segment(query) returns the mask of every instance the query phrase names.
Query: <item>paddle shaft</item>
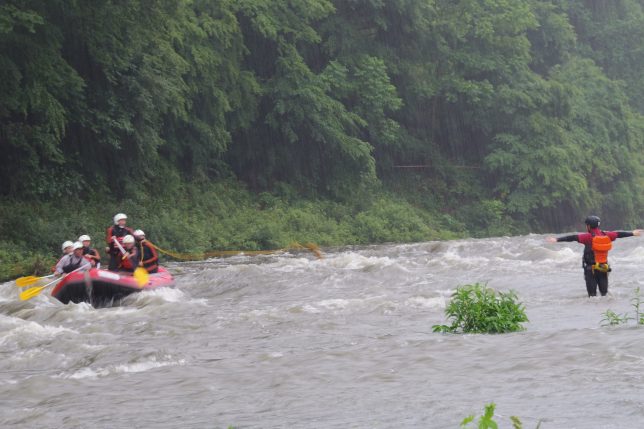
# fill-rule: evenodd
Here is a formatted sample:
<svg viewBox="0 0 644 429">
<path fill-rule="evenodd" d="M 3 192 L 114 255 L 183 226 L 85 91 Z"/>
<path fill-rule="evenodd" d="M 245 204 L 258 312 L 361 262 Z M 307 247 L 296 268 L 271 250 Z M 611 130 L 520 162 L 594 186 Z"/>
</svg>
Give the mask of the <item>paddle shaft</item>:
<svg viewBox="0 0 644 429">
<path fill-rule="evenodd" d="M 137 282 L 141 287 L 148 282 L 149 278 L 149 274 L 146 269 L 142 267 L 138 267 L 133 273 L 133 275 Z M 126 250 L 122 246 L 113 235 L 113 240 L 119 249 L 123 254 L 123 259 L 125 259 L 127 254 Z"/>
<path fill-rule="evenodd" d="M 126 251 L 115 236 L 112 237 L 114 242 L 119 249 L 123 255 L 123 258 L 121 259 L 125 259 L 127 251 L 126 253 Z"/>
<path fill-rule="evenodd" d="M 66 277 L 70 274 L 76 272 L 80 270 L 85 267 L 80 267 L 68 273 L 67 273 L 43 286 L 38 287 L 30 288 L 20 293 L 20 300 L 27 300 L 32 298 L 38 295 L 47 287 L 53 284 L 58 282 Z"/>
</svg>

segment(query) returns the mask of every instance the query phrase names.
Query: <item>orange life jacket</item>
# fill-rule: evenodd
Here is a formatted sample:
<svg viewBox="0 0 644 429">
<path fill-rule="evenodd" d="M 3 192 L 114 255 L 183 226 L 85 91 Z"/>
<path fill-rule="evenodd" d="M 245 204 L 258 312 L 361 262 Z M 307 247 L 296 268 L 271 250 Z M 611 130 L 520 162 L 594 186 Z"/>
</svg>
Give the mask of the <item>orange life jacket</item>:
<svg viewBox="0 0 644 429">
<path fill-rule="evenodd" d="M 609 236 L 605 235 L 595 235 L 592 240 L 592 244 L 591 248 L 594 253 L 595 257 L 595 264 L 607 264 L 607 259 L 608 253 L 612 248 L 612 242 Z"/>
</svg>

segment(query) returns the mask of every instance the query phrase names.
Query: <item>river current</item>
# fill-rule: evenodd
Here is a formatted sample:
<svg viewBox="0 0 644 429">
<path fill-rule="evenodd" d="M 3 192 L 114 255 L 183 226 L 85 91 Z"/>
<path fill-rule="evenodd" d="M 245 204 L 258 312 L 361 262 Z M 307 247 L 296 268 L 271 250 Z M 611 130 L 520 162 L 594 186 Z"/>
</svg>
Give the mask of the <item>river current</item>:
<svg viewBox="0 0 644 429">
<path fill-rule="evenodd" d="M 177 287 L 130 295 L 120 307 L 97 309 L 85 304 L 64 305 L 44 293 L 30 301 L 18 301 L 18 288 L 12 283 L 0 284 L 0 428 L 311 428 L 457 428 L 467 414 L 481 414 L 486 403 L 496 402 L 496 416 L 501 428 L 511 427 L 509 416 L 517 415 L 527 428 L 534 428 L 541 419 L 541 428 L 644 428 L 644 329 L 633 322 L 613 327 L 599 326 L 606 310 L 634 314 L 630 301 L 637 287 L 644 287 L 644 241 L 638 237 L 617 240 L 610 255 L 612 270 L 607 297 L 587 298 L 581 267 L 582 246 L 576 243 L 545 244 L 544 236 L 533 236 L 452 241 L 325 250 L 324 260 L 307 253 L 228 258 L 166 265 L 175 275 Z M 432 333 L 432 325 L 446 322 L 443 311 L 457 285 L 481 281 L 498 290 L 515 289 L 530 319 L 523 332 L 500 335 L 455 335 Z"/>
</svg>

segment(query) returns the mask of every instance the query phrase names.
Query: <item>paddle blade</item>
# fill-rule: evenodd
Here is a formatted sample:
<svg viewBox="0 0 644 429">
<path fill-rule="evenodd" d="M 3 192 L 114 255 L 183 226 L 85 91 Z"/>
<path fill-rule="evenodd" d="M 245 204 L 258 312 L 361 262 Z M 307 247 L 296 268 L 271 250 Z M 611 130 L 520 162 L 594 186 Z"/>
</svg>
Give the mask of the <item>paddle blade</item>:
<svg viewBox="0 0 644 429">
<path fill-rule="evenodd" d="M 20 300 L 24 301 L 32 298 L 39 295 L 46 286 L 41 286 L 39 287 L 33 287 L 21 292 L 19 296 Z"/>
<path fill-rule="evenodd" d="M 135 270 L 133 275 L 139 287 L 142 287 L 149 282 L 149 274 L 146 269 L 142 267 L 139 267 Z"/>
<path fill-rule="evenodd" d="M 21 287 L 27 286 L 32 284 L 38 281 L 41 277 L 31 276 L 24 276 L 26 277 L 21 277 L 15 280 L 16 286 Z"/>
</svg>

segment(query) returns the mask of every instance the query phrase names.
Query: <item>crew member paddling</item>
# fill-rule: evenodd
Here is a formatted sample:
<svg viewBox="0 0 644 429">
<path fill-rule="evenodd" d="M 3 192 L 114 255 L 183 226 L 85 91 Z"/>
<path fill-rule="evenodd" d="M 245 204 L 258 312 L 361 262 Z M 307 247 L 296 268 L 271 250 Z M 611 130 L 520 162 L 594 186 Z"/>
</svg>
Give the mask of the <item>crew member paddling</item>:
<svg viewBox="0 0 644 429">
<path fill-rule="evenodd" d="M 145 232 L 139 229 L 134 232 L 134 236 L 138 250 L 139 250 L 141 259 L 140 264 L 150 273 L 158 273 L 158 254 L 155 248 L 145 239 Z"/>
<path fill-rule="evenodd" d="M 65 257 L 73 252 L 73 244 L 75 244 L 71 241 L 64 241 L 66 242 L 62 243 L 61 248 L 63 252 L 63 256 L 58 260 L 58 262 L 51 267 L 51 272 L 54 273 L 56 272 L 56 268 L 58 265 Z"/>
<path fill-rule="evenodd" d="M 81 235 L 78 240 L 80 242 L 83 244 L 83 256 L 91 263 L 93 267 L 100 268 L 100 255 L 98 250 L 90 247 L 91 242 L 91 238 L 87 235 Z"/>
<path fill-rule="evenodd" d="M 641 235 L 641 230 L 625 231 L 603 231 L 599 228 L 600 222 L 600 218 L 596 216 L 588 216 L 585 221 L 587 232 L 583 233 L 570 235 L 557 238 L 550 236 L 547 240 L 552 243 L 559 242 L 568 242 L 577 241 L 585 246 L 582 260 L 582 264 L 587 291 L 589 296 L 596 296 L 598 286 L 601 295 L 606 296 L 608 289 L 608 273 L 612 270 L 608 264 L 608 253 L 612 247 L 612 242 L 618 238 L 637 236 Z"/>
<path fill-rule="evenodd" d="M 122 257 L 122 253 L 117 245 L 116 246 L 115 240 L 122 244 L 122 241 L 125 236 L 133 234 L 133 230 L 126 226 L 127 221 L 127 217 L 124 213 L 119 213 L 114 216 L 114 224 L 107 229 L 106 238 L 107 245 L 106 250 L 110 258 L 109 262 L 108 269 L 112 271 L 117 271 Z"/>
<path fill-rule="evenodd" d="M 81 268 L 80 271 L 85 271 L 91 268 L 90 262 L 85 258 L 84 258 L 82 253 L 83 245 L 79 242 L 75 242 L 72 247 L 73 251 L 69 254 L 67 254 L 57 263 L 55 270 L 55 274 L 57 277 L 71 272 L 77 269 Z"/>
<path fill-rule="evenodd" d="M 140 253 L 138 249 L 135 245 L 135 238 L 131 235 L 127 235 L 122 240 L 123 244 L 123 248 L 125 252 L 120 258 L 120 262 L 118 268 L 119 270 L 129 272 L 134 272 L 139 265 L 140 257 Z"/>
</svg>

